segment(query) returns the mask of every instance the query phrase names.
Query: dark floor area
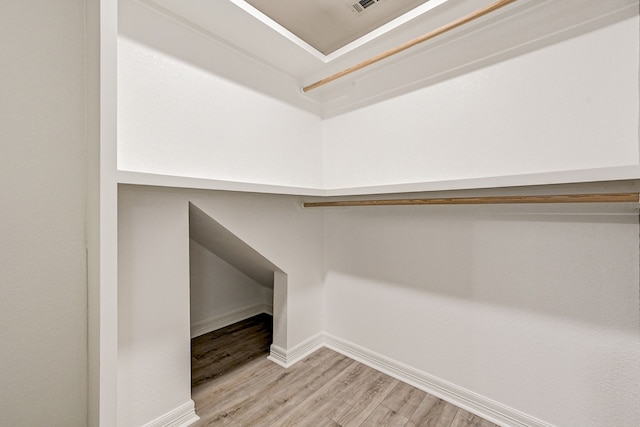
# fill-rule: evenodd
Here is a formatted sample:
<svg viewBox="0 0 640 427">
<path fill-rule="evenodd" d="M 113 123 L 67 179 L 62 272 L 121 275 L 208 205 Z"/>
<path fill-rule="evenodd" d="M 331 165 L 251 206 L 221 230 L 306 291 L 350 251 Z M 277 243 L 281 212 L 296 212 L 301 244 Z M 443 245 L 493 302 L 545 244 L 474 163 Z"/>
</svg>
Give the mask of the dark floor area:
<svg viewBox="0 0 640 427">
<path fill-rule="evenodd" d="M 227 373 L 231 372 L 257 357 L 267 355 L 272 342 L 273 328 L 272 316 L 264 313 L 245 320 L 192 339 L 191 346 L 192 387 L 196 387 Z"/>
</svg>

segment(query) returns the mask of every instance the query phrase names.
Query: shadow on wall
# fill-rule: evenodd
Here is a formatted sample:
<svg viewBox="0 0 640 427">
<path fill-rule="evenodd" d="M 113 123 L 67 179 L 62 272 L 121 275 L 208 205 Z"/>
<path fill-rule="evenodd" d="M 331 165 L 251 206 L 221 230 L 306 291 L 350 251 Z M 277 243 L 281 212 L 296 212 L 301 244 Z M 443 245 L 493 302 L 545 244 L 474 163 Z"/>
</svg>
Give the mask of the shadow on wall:
<svg viewBox="0 0 640 427">
<path fill-rule="evenodd" d="M 341 287 L 340 292 L 348 292 L 349 280 L 370 282 L 372 293 L 375 286 L 401 286 L 412 292 L 427 293 L 558 316 L 622 331 L 637 333 L 639 289 L 638 213 L 595 212 L 585 213 L 584 207 L 515 206 L 473 207 L 418 207 L 340 208 L 326 211 L 326 275 L 329 282 Z M 612 316 L 612 306 L 617 314 Z"/>
<path fill-rule="evenodd" d="M 273 289 L 273 272 L 282 272 L 282 270 L 251 247 L 192 203 L 189 203 L 189 237 L 239 270 L 263 286 Z"/>
</svg>

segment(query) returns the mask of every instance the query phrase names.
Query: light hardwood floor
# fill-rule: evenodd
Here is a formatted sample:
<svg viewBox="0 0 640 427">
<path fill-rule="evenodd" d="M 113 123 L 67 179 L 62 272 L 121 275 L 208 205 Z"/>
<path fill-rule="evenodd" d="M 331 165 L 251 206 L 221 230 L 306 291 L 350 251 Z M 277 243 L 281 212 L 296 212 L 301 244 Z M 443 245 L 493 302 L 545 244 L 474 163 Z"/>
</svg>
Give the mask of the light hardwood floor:
<svg viewBox="0 0 640 427">
<path fill-rule="evenodd" d="M 271 335 L 271 319 L 267 316 L 258 316 L 192 340 L 192 397 L 196 404 L 196 413 L 202 418 L 196 426 L 307 426 L 312 427 L 335 426 L 405 426 L 460 427 L 464 426 L 495 427 L 494 424 L 327 348 L 320 349 L 290 368 L 285 369 L 266 359 Z"/>
</svg>

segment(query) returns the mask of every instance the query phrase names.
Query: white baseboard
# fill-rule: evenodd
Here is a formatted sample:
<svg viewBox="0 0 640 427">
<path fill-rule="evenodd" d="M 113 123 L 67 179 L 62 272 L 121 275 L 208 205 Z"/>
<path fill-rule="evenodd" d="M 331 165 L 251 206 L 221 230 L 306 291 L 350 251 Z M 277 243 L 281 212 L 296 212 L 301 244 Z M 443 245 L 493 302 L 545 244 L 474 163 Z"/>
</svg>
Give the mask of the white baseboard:
<svg viewBox="0 0 640 427">
<path fill-rule="evenodd" d="M 262 303 L 257 303 L 243 307 L 193 323 L 191 326 L 191 338 L 194 338 L 249 318 L 262 313 L 268 313 L 273 309 Z"/>
<path fill-rule="evenodd" d="M 312 337 L 293 347 L 289 350 L 285 350 L 275 345 L 271 345 L 270 355 L 268 359 L 283 367 L 287 368 L 324 346 L 324 333 L 320 333 Z"/>
<path fill-rule="evenodd" d="M 278 346 L 272 344 L 270 347 L 270 354 L 267 359 L 285 368 L 291 366 L 291 364 L 287 365 L 287 351 Z"/>
<path fill-rule="evenodd" d="M 503 427 L 553 427 L 552 425 L 468 390 L 389 358 L 347 341 L 325 333 L 324 338 L 324 346 L 343 354 L 364 364 L 413 386 Z"/>
<path fill-rule="evenodd" d="M 326 333 L 320 333 L 299 344 L 288 350 L 272 345 L 270 355 L 268 359 L 283 367 L 287 368 L 306 357 L 323 346 L 331 349 L 437 397 L 503 427 L 554 427 L 554 426 L 490 399 L 394 360 L 350 342 Z"/>
<path fill-rule="evenodd" d="M 144 425 L 143 427 L 187 427 L 192 425 L 200 419 L 195 412 L 195 405 L 192 399 L 182 405 L 154 420 Z"/>
</svg>

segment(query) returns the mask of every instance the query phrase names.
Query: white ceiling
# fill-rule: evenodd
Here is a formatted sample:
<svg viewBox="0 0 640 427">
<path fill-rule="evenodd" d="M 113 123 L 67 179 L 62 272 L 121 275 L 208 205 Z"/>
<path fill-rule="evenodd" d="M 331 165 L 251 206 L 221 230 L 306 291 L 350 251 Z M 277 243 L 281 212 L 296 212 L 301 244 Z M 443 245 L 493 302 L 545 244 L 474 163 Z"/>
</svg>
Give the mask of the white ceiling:
<svg viewBox="0 0 640 427">
<path fill-rule="evenodd" d="M 340 42 L 328 41 L 333 29 L 344 24 L 329 25 L 321 12 L 311 13 L 297 20 L 298 12 L 293 8 L 282 22 L 295 28 L 289 31 L 243 0 L 120 0 L 119 30 L 122 35 L 151 46 L 243 85 L 324 117 L 330 117 L 484 67 L 628 18 L 638 14 L 638 0 L 520 0 L 467 25 L 306 94 L 301 93 L 302 87 L 352 66 L 493 3 L 496 0 L 455 0 L 405 1 L 389 17 L 413 7 L 409 12 L 327 55 L 317 51 L 328 51 L 382 22 L 374 19 L 375 23 L 339 35 Z M 282 0 L 282 4 L 314 5 L 312 10 L 349 10 L 345 4 L 353 0 Z M 296 36 L 317 14 L 317 22 L 323 22 L 318 41 L 307 36 L 309 44 Z M 180 35 L 177 26 L 205 36 L 211 43 L 194 44 L 192 40 Z M 367 14 L 372 15 L 376 6 L 380 10 L 394 0 L 383 0 L 380 5 L 371 6 Z M 247 0 L 254 4 L 278 3 L 273 0 Z M 150 10 L 159 17 L 147 16 Z M 311 47 L 309 43 L 318 45 L 318 49 Z"/>
</svg>

